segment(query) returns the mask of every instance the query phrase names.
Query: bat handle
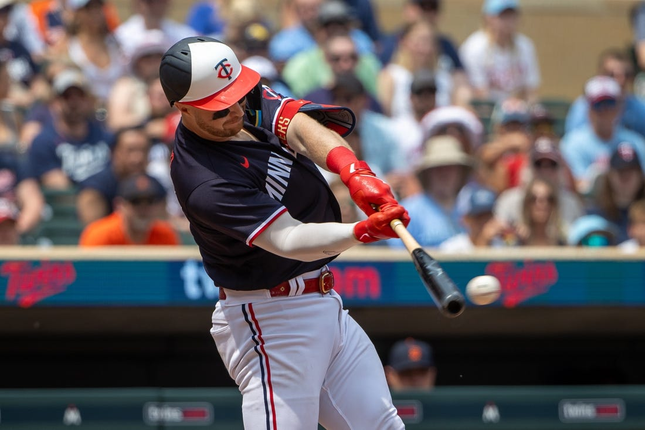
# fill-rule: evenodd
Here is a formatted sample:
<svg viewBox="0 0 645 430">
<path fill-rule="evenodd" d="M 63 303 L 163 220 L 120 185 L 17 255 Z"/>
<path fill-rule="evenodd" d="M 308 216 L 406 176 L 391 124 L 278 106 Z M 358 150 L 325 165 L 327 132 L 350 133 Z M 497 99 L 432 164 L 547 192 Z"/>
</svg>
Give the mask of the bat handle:
<svg viewBox="0 0 645 430">
<path fill-rule="evenodd" d="M 402 241 L 409 252 L 411 252 L 415 249 L 422 247 L 420 245 L 408 231 L 402 222 L 398 219 L 395 219 L 390 222 L 390 225 L 394 231 L 399 237 Z"/>
</svg>

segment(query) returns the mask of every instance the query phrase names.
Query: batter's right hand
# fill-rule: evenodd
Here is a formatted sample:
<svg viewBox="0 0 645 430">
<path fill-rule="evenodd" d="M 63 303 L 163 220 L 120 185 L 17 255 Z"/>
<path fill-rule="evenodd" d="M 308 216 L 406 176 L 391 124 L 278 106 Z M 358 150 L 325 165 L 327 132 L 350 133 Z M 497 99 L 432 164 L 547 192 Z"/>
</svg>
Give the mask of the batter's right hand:
<svg viewBox="0 0 645 430">
<path fill-rule="evenodd" d="M 361 210 L 368 216 L 374 214 L 378 208 L 386 204 L 398 204 L 389 185 L 384 181 L 376 176 L 375 174 L 364 161 L 358 161 L 345 166 L 340 172 L 340 177 L 342 181 L 348 188 L 352 199 Z"/>
<path fill-rule="evenodd" d="M 354 234 L 357 239 L 364 243 L 369 243 L 384 239 L 394 238 L 398 237 L 390 225 L 391 221 L 398 219 L 406 226 L 409 224 L 410 218 L 404 207 L 396 203 L 387 203 L 381 206 L 379 211 L 372 214 L 365 220 L 358 222 L 354 228 Z"/>
</svg>

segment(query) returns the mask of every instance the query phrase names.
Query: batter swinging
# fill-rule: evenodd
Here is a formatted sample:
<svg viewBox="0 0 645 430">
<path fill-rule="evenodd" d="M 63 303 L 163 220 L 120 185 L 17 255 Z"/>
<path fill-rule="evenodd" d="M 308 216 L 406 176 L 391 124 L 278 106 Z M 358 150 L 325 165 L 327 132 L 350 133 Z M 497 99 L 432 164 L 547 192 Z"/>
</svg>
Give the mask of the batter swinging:
<svg viewBox="0 0 645 430">
<path fill-rule="evenodd" d="M 410 217 L 394 198 L 389 187 L 372 173 L 367 164 L 357 159 L 337 132 L 348 134 L 354 126 L 354 115 L 345 108 L 319 105 L 283 97 L 260 85 L 258 73 L 241 65 L 230 47 L 206 36 L 181 39 L 164 54 L 159 72 L 167 100 L 181 112 L 171 163 L 171 174 L 176 193 L 200 250 L 207 273 L 220 288 L 220 299 L 213 314 L 211 334 L 227 369 L 243 395 L 243 414 L 245 429 L 316 430 L 318 422 L 328 429 L 400 429 L 404 427 L 393 406 L 379 357 L 367 335 L 343 308 L 342 298 L 333 289 L 333 278 L 326 265 L 343 251 L 355 245 L 395 237 L 388 223 L 397 217 L 407 225 Z M 340 174 L 357 204 L 368 214 L 368 219 L 352 224 L 341 223 L 339 205 L 314 163 Z"/>
</svg>

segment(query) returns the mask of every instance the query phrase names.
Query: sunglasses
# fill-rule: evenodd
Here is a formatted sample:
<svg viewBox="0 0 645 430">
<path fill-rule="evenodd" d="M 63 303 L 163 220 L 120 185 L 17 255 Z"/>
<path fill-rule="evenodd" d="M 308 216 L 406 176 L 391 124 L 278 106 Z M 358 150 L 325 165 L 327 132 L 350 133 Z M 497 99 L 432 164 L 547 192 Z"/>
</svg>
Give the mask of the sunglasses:
<svg viewBox="0 0 645 430">
<path fill-rule="evenodd" d="M 132 200 L 130 200 L 130 203 L 135 206 L 149 205 L 153 205 L 161 200 L 147 197 L 139 197 L 141 198 L 136 198 Z"/>
<path fill-rule="evenodd" d="M 212 119 L 215 120 L 223 118 L 229 115 L 230 113 L 230 108 L 226 108 L 226 109 L 218 111 L 214 111 L 213 114 Z M 240 105 L 241 106 L 244 104 L 246 100 L 246 96 L 245 96 L 236 103 Z"/>
<path fill-rule="evenodd" d="M 558 163 L 551 160 L 542 160 L 534 162 L 534 167 L 537 169 L 556 169 L 559 167 Z"/>
<path fill-rule="evenodd" d="M 555 197 L 554 195 L 542 196 L 531 195 L 530 198 L 531 203 L 535 203 L 539 200 L 542 199 L 546 199 L 549 204 L 551 204 L 555 203 Z"/>
<path fill-rule="evenodd" d="M 359 58 L 357 53 L 353 53 L 349 54 L 330 54 L 329 57 L 329 61 L 333 63 L 337 63 L 343 61 L 343 60 L 347 61 L 348 60 L 352 62 L 357 62 Z"/>
</svg>

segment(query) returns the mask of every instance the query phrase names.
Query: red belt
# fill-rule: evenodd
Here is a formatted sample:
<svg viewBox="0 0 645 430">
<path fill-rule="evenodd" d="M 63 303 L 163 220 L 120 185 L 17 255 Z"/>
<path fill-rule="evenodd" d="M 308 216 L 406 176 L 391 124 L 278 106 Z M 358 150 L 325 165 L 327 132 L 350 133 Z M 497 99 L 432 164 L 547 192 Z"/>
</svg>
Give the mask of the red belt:
<svg viewBox="0 0 645 430">
<path fill-rule="evenodd" d="M 322 294 L 328 294 L 334 287 L 334 278 L 331 271 L 323 271 L 318 278 L 304 279 L 304 289 L 301 294 L 306 294 L 318 292 Z M 270 293 L 271 297 L 285 296 L 289 296 L 291 292 L 290 282 L 286 281 L 268 290 Z M 219 299 L 224 300 L 227 298 L 223 288 L 219 288 Z"/>
</svg>

